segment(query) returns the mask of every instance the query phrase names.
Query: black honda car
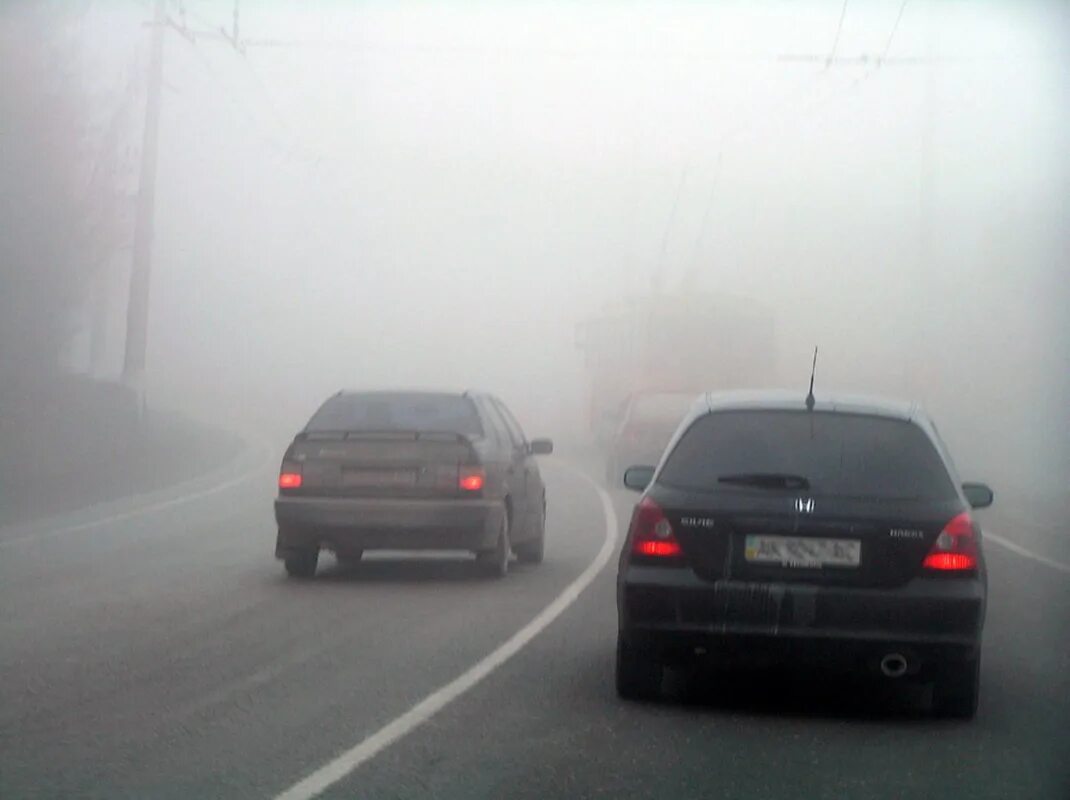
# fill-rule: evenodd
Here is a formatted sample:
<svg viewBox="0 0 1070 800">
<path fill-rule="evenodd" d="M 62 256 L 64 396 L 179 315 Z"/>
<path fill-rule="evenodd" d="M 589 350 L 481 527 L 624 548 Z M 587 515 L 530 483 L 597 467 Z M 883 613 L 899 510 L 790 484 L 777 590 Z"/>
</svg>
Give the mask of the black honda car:
<svg viewBox="0 0 1070 800">
<path fill-rule="evenodd" d="M 888 680 L 932 683 L 934 711 L 947 716 L 972 717 L 979 695 L 981 637 L 986 605 L 986 577 L 980 529 L 970 510 L 990 505 L 994 495 L 986 485 L 959 482 L 953 463 L 932 422 L 916 407 L 880 401 L 826 400 L 809 403 L 780 393 L 707 395 L 682 423 L 657 467 L 636 465 L 625 473 L 625 486 L 644 493 L 634 512 L 619 564 L 616 687 L 624 699 L 653 698 L 659 691 L 664 665 L 702 658 L 723 665 L 806 665 L 869 672 Z"/>
<path fill-rule="evenodd" d="M 511 412 L 495 397 L 482 393 L 381 392 L 341 392 L 326 401 L 286 450 L 280 471 L 275 511 L 278 530 L 275 552 L 292 577 L 313 577 L 321 548 L 331 550 L 342 561 L 359 560 L 367 549 L 473 551 L 488 573 L 500 577 L 507 572 L 511 554 L 530 564 L 543 561 L 546 499 L 544 485 L 533 455 L 552 453 L 552 443 L 545 439 L 528 441 Z"/>
</svg>

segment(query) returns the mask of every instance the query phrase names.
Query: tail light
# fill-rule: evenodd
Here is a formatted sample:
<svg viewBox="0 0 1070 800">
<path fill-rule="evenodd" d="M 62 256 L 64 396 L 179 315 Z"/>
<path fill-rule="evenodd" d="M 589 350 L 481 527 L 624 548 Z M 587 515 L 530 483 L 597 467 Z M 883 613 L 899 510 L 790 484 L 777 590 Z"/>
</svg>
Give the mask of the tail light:
<svg viewBox="0 0 1070 800">
<path fill-rule="evenodd" d="M 480 491 L 484 488 L 486 477 L 485 470 L 481 467 L 460 467 L 458 477 L 458 488 L 466 492 L 476 492 Z"/>
<path fill-rule="evenodd" d="M 965 572 L 977 570 L 979 555 L 976 531 L 970 513 L 964 512 L 953 518 L 945 525 L 923 563 L 923 568 L 941 572 Z"/>
<path fill-rule="evenodd" d="M 671 524 L 658 504 L 648 497 L 644 497 L 638 504 L 633 514 L 629 533 L 630 551 L 633 556 L 662 559 L 678 559 L 684 554 L 674 534 Z"/>
<path fill-rule="evenodd" d="M 280 471 L 278 482 L 278 488 L 281 490 L 289 490 L 301 488 L 303 481 L 301 466 L 299 463 L 284 462 Z"/>
</svg>

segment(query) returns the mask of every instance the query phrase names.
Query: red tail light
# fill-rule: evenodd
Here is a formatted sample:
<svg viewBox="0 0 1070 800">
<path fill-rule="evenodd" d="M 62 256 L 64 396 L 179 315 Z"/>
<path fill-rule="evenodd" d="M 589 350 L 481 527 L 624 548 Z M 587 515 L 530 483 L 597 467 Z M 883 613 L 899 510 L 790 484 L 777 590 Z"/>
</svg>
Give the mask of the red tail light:
<svg viewBox="0 0 1070 800">
<path fill-rule="evenodd" d="M 458 482 L 458 486 L 461 490 L 471 492 L 481 491 L 484 487 L 485 483 L 485 471 L 480 467 L 462 467 L 459 472 Z"/>
<path fill-rule="evenodd" d="M 645 540 L 636 542 L 633 548 L 633 552 L 638 555 L 658 557 L 673 557 L 678 556 L 682 553 L 679 545 L 675 540 L 665 541 Z"/>
<path fill-rule="evenodd" d="M 677 558 L 682 556 L 682 550 L 674 535 L 671 525 L 660 506 L 647 496 L 641 500 L 633 514 L 629 536 L 631 543 L 631 554 L 638 556 L 660 558 Z"/>
<path fill-rule="evenodd" d="M 279 489 L 293 489 L 300 488 L 302 484 L 302 475 L 300 472 L 284 471 L 279 474 L 278 485 Z"/>
<path fill-rule="evenodd" d="M 969 512 L 963 512 L 950 520 L 944 527 L 923 563 L 923 568 L 943 572 L 960 572 L 977 570 L 979 552 L 978 552 L 976 531 Z"/>
</svg>

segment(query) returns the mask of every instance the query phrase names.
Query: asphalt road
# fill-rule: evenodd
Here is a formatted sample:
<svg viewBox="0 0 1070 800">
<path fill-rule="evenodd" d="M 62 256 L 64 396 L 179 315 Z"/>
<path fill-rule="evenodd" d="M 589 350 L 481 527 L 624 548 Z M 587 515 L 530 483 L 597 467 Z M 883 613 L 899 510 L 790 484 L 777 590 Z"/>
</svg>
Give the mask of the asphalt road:
<svg viewBox="0 0 1070 800">
<path fill-rule="evenodd" d="M 314 583 L 288 581 L 272 557 L 271 466 L 246 479 L 221 474 L 194 486 L 26 528 L 0 530 L 0 798 L 274 798 L 365 741 L 485 659 L 550 605 L 590 567 L 610 534 L 600 491 L 573 467 L 551 458 L 544 467 L 550 498 L 547 561 L 539 567 L 518 567 L 501 583 L 480 578 L 471 561 L 448 557 L 373 558 L 345 571 L 326 558 Z M 580 595 L 557 601 L 565 609 L 518 652 L 439 710 L 404 733 L 325 789 L 328 798 L 521 798 L 585 797 L 718 798 L 1070 798 L 1070 573 L 990 544 L 990 592 L 980 713 L 969 723 L 934 721 L 923 716 L 924 694 L 878 684 L 843 685 L 832 681 L 740 676 L 695 683 L 677 679 L 662 704 L 623 704 L 613 692 L 615 554 Z M 620 526 L 626 525 L 632 497 L 612 494 Z"/>
</svg>

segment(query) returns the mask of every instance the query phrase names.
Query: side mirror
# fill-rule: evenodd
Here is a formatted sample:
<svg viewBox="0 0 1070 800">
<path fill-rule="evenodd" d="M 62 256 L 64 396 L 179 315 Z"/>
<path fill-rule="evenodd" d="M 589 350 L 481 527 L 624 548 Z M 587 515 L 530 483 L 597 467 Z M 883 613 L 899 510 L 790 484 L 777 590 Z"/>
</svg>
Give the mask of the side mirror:
<svg viewBox="0 0 1070 800">
<path fill-rule="evenodd" d="M 535 455 L 549 455 L 553 453 L 553 442 L 549 439 L 535 439 L 530 442 L 529 447 L 530 454 Z"/>
<path fill-rule="evenodd" d="M 963 483 L 962 488 L 967 500 L 972 508 L 979 509 L 991 506 L 994 500 L 994 493 L 990 487 L 982 483 Z"/>
<path fill-rule="evenodd" d="M 651 466 L 634 466 L 629 468 L 625 471 L 623 481 L 625 487 L 633 491 L 642 492 L 651 484 L 654 474 L 655 468 Z"/>
</svg>

